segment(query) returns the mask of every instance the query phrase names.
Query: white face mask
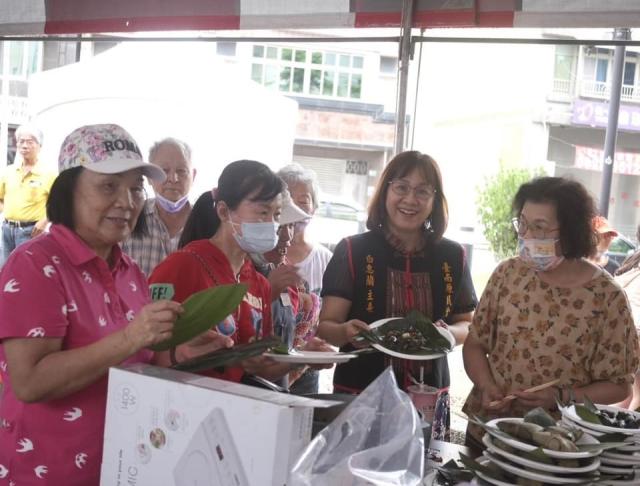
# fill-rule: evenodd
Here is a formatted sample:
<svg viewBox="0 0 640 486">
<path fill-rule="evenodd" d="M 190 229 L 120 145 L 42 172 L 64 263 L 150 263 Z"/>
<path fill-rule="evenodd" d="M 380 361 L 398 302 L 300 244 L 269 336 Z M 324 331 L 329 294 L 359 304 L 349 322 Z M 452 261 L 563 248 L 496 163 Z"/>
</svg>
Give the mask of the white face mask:
<svg viewBox="0 0 640 486">
<path fill-rule="evenodd" d="M 555 247 L 558 239 L 525 239 L 519 236 L 518 241 L 518 250 L 519 258 L 523 260 L 527 265 L 539 271 L 548 271 L 554 269 L 564 260 L 564 256 L 557 256 Z"/>
<path fill-rule="evenodd" d="M 163 209 L 167 212 L 173 214 L 178 212 L 189 202 L 188 195 L 184 196 L 177 201 L 173 202 L 165 198 L 159 194 L 156 194 L 155 199 L 157 204 Z"/>
<path fill-rule="evenodd" d="M 311 221 L 311 218 L 310 218 L 299 221 L 294 224 L 294 233 L 300 233 L 304 231 L 307 227 Z"/>
<path fill-rule="evenodd" d="M 279 223 L 271 222 L 236 223 L 231 221 L 235 238 L 239 246 L 247 253 L 264 253 L 272 250 L 276 247 L 278 240 L 278 233 Z M 238 234 L 234 228 L 238 225 L 241 227 L 242 235 Z"/>
</svg>

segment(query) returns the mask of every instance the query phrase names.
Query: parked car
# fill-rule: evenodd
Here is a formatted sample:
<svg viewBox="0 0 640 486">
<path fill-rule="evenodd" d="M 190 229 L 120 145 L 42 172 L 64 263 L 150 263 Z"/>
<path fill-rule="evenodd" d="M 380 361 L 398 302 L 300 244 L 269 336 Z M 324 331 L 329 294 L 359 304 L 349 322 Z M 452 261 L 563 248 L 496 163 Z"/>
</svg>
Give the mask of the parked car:
<svg viewBox="0 0 640 486">
<path fill-rule="evenodd" d="M 613 240 L 607 252 L 607 256 L 611 259 L 615 261 L 620 264 L 630 255 L 636 251 L 637 245 L 631 240 L 622 235 L 617 235 Z"/>
<path fill-rule="evenodd" d="M 345 237 L 366 231 L 366 222 L 367 214 L 365 208 L 356 202 L 347 198 L 325 195 L 327 196 L 321 196 L 318 208 L 307 230 L 307 234 L 310 240 L 323 244 L 332 250 L 339 241 Z"/>
</svg>

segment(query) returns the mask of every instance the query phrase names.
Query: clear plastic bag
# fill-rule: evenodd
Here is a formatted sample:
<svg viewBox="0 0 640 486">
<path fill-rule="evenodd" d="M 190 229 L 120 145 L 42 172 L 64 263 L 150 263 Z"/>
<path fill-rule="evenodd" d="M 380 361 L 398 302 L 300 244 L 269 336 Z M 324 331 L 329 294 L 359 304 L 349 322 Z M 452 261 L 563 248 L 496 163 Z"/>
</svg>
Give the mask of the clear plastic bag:
<svg viewBox="0 0 640 486">
<path fill-rule="evenodd" d="M 288 486 L 316 486 L 321 485 L 346 486 L 385 485 L 408 486 L 421 484 L 424 470 L 424 440 L 419 417 L 408 395 L 398 388 L 391 368 L 388 368 L 373 382 L 328 426 L 315 437 L 297 461 L 290 474 Z"/>
</svg>

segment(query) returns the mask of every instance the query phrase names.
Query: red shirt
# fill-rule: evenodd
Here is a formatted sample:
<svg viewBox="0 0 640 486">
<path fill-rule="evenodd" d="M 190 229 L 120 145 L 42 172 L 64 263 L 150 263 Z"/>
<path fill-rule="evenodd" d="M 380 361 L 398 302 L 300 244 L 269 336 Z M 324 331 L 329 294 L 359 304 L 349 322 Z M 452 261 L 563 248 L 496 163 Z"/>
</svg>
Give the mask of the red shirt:
<svg viewBox="0 0 640 486">
<path fill-rule="evenodd" d="M 182 302 L 191 295 L 201 290 L 219 285 L 239 283 L 245 283 L 248 287 L 248 291 L 238 309 L 221 323 L 212 323 L 212 328 L 217 327 L 218 331 L 231 337 L 236 344 L 246 343 L 272 334 L 271 303 L 271 289 L 268 280 L 258 273 L 249 259 L 245 260 L 237 279 L 225 254 L 208 240 L 199 240 L 190 243 L 181 250 L 171 254 L 156 267 L 149 278 L 149 283 L 154 286 L 159 285 L 173 288 L 172 300 Z M 212 372 L 206 374 L 233 381 L 240 381 L 244 370 L 240 367 L 229 367 L 223 374 Z"/>
<path fill-rule="evenodd" d="M 53 225 L 49 233 L 21 245 L 11 254 L 0 275 L 0 339 L 41 337 L 62 338 L 62 351 L 87 346 L 127 326 L 129 322 L 150 299 L 147 284 L 142 271 L 115 245 L 113 251 L 114 264 L 112 269 L 72 231 L 62 225 Z M 0 400 L 0 485 L 97 485 L 99 481 L 107 392 L 107 374 L 84 389 L 61 398 L 44 402 L 26 403 L 17 399 L 13 390 L 3 350 L 0 346 L 0 367 L 6 387 Z M 150 362 L 153 352 L 142 349 L 123 363 Z"/>
</svg>

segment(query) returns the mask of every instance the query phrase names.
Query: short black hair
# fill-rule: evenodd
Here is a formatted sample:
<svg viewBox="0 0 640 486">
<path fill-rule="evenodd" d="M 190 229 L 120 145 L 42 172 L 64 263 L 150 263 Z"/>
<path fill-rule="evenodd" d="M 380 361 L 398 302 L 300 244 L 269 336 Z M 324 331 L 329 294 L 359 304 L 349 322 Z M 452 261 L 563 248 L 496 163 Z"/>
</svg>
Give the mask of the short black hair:
<svg viewBox="0 0 640 486">
<path fill-rule="evenodd" d="M 212 237 L 218 230 L 222 222 L 213 206 L 219 201 L 224 201 L 229 210 L 234 210 L 247 198 L 252 201 L 270 201 L 284 191 L 286 187 L 285 182 L 279 177 L 265 164 L 251 160 L 240 160 L 229 163 L 223 170 L 218 180 L 218 187 L 214 189 L 215 195 L 210 191 L 201 195 L 191 211 L 184 228 L 179 244 L 180 249 L 191 241 Z"/>
<path fill-rule="evenodd" d="M 75 224 L 73 216 L 74 212 L 73 201 L 78 179 L 84 168 L 80 166 L 65 170 L 58 175 L 54 181 L 50 190 L 46 205 L 46 209 L 47 219 L 53 224 L 60 224 L 70 229 L 75 231 Z M 139 237 L 148 234 L 144 207 L 132 232 L 132 236 Z"/>
<path fill-rule="evenodd" d="M 214 198 L 211 190 L 202 193 L 195 202 L 183 229 L 178 245 L 178 249 L 182 248 L 192 241 L 203 239 L 207 239 L 211 237 L 215 234 L 217 227 L 214 220 L 213 214 L 215 206 Z"/>
<path fill-rule="evenodd" d="M 526 202 L 543 203 L 550 203 L 555 207 L 559 226 L 561 251 L 565 258 L 577 258 L 588 257 L 595 252 L 597 243 L 596 235 L 591 222 L 596 215 L 594 200 L 583 185 L 576 181 L 562 177 L 537 177 L 528 182 L 521 185 L 516 194 L 513 201 L 514 216 L 519 217 Z"/>
</svg>

